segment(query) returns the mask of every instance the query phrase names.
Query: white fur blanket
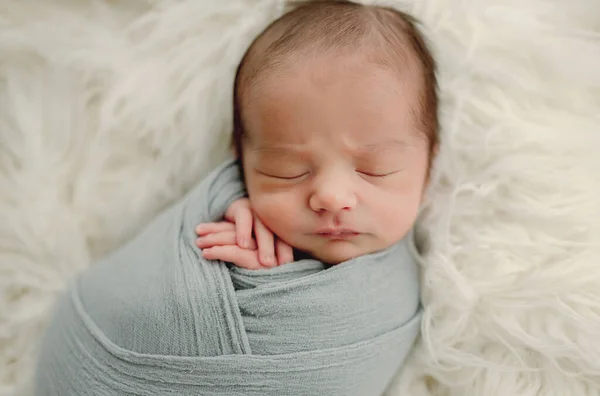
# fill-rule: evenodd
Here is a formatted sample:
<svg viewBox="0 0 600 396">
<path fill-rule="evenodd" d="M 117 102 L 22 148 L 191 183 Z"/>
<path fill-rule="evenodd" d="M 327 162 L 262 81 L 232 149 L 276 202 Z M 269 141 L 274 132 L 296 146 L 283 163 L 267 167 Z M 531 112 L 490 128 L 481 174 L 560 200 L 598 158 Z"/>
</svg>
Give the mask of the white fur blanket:
<svg viewBox="0 0 600 396">
<path fill-rule="evenodd" d="M 405 369 L 399 374 L 390 395 L 600 395 L 600 268 L 600 3 L 596 0 L 397 0 L 391 3 L 417 15 L 423 22 L 440 64 L 443 133 L 441 150 L 421 227 L 427 237 L 423 278 L 425 313 L 422 338 Z M 163 207 L 181 196 L 190 186 L 223 159 L 231 125 L 231 85 L 235 66 L 252 37 L 281 11 L 276 0 L 85 1 L 75 0 L 0 0 L 0 395 L 27 395 L 38 341 L 56 294 L 75 273 L 128 238 Z"/>
</svg>

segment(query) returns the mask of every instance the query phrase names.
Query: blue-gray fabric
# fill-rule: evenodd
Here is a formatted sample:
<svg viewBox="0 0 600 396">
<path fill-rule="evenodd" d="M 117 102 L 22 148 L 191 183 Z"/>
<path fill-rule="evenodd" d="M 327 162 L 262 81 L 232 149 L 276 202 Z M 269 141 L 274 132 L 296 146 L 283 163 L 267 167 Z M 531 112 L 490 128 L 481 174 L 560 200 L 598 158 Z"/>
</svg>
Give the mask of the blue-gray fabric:
<svg viewBox="0 0 600 396">
<path fill-rule="evenodd" d="M 246 194 L 236 162 L 228 159 L 179 202 L 164 211 L 131 241 L 81 274 L 60 297 L 42 343 L 36 375 L 36 394 L 68 396 L 179 395 L 303 395 L 360 396 L 381 394 L 406 358 L 419 332 L 421 314 L 417 265 L 413 257 L 412 233 L 388 250 L 359 257 L 334 266 L 326 266 L 317 260 L 305 259 L 272 269 L 249 271 L 218 261 L 205 261 L 196 245 L 194 228 L 197 223 L 220 220 L 231 203 Z"/>
</svg>

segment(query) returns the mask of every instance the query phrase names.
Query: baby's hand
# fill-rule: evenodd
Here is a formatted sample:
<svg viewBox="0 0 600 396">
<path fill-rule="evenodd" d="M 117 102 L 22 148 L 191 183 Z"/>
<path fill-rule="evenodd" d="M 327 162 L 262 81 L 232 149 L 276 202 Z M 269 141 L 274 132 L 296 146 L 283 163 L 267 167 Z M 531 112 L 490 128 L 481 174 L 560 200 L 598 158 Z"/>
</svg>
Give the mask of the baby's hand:
<svg viewBox="0 0 600 396">
<path fill-rule="evenodd" d="M 205 258 L 211 260 L 219 259 L 247 269 L 258 269 L 266 267 L 272 267 L 293 261 L 293 250 L 290 246 L 275 236 L 260 220 L 252 211 L 249 200 L 245 197 L 234 202 L 228 209 L 225 215 L 225 221 L 213 223 L 204 223 L 197 226 L 196 231 L 199 237 L 196 242 L 197 246 L 202 249 L 202 253 Z M 252 236 L 253 229 L 256 241 Z"/>
</svg>

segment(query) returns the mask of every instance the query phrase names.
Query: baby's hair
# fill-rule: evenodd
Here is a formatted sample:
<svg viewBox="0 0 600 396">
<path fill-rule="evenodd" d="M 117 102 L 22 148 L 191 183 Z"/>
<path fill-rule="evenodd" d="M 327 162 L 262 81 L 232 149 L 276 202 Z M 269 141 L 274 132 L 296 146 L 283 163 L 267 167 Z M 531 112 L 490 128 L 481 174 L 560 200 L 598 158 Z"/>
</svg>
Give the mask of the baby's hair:
<svg viewBox="0 0 600 396">
<path fill-rule="evenodd" d="M 416 61 L 422 81 L 416 108 L 412 110 L 419 126 L 419 132 L 427 139 L 430 151 L 430 162 L 438 142 L 437 87 L 435 72 L 435 62 L 422 35 L 416 26 L 418 22 L 411 16 L 396 9 L 380 6 L 364 5 L 345 0 L 307 0 L 291 3 L 289 11 L 266 27 L 250 46 L 239 64 L 235 78 L 233 98 L 234 119 L 232 143 L 237 158 L 242 162 L 242 147 L 245 134 L 243 107 L 243 95 L 269 75 L 278 70 L 278 66 L 297 57 L 313 54 L 344 54 L 359 52 L 367 54 L 369 61 L 392 68 L 400 73 L 406 72 Z"/>
</svg>

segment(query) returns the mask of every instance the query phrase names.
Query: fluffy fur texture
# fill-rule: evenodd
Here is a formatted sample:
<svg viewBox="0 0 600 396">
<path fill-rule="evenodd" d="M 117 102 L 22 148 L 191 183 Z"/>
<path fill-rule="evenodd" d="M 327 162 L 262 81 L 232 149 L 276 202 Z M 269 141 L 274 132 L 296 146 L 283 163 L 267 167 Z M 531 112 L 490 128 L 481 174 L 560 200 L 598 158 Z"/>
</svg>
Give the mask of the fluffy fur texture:
<svg viewBox="0 0 600 396">
<path fill-rule="evenodd" d="M 420 228 L 424 237 L 423 298 L 426 309 L 422 338 L 404 370 L 398 375 L 389 395 L 600 395 L 600 270 L 600 176 L 600 3 L 596 0 L 408 0 L 387 2 L 421 18 L 440 65 L 442 143 Z M 281 12 L 283 3 L 273 0 L 91 1 L 61 0 L 3 0 L 0 11 L 0 395 L 27 395 L 37 346 L 55 296 L 75 273 L 130 237 L 161 208 L 177 199 L 224 157 L 231 127 L 231 86 L 235 66 L 254 35 Z"/>
</svg>

